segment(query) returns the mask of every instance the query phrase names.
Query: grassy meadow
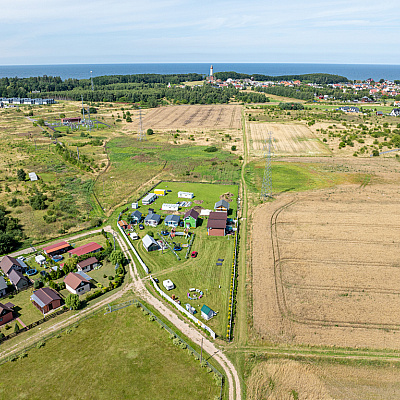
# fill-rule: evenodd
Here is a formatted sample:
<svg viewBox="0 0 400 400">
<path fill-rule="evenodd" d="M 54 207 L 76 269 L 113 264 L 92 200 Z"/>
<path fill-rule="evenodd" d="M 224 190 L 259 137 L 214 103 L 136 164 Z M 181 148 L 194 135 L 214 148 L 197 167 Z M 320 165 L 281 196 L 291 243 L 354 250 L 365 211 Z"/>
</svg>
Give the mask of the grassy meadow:
<svg viewBox="0 0 400 400">
<path fill-rule="evenodd" d="M 208 373 L 188 352 L 175 346 L 169 338 L 168 332 L 162 330 L 156 322 L 152 322 L 137 308 L 132 306 L 106 315 L 101 313 L 81 323 L 69 333 L 64 333 L 58 338 L 49 339 L 43 347 L 30 350 L 25 358 L 2 365 L 2 383 L 0 383 L 0 397 L 6 399 L 18 398 L 41 399 L 45 397 L 56 399 L 152 399 L 212 399 L 219 394 L 219 388 L 216 384 L 212 373 Z M 85 372 L 85 378 L 82 377 L 82 367 Z M 14 382 L 10 386 L 7 382 Z"/>
</svg>

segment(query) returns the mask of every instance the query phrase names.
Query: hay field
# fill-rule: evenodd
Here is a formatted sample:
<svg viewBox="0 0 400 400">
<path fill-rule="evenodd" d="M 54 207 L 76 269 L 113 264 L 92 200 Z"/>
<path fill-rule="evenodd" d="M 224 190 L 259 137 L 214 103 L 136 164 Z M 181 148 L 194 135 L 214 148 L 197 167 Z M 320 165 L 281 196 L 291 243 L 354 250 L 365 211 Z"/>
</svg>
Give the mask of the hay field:
<svg viewBox="0 0 400 400">
<path fill-rule="evenodd" d="M 272 132 L 274 142 L 273 145 L 274 154 L 280 156 L 314 156 L 329 155 L 330 152 L 311 131 L 306 125 L 296 124 L 263 123 L 249 122 L 247 126 L 249 134 L 250 145 L 249 147 L 250 153 L 254 156 L 262 156 L 264 152 L 263 150 L 265 142 L 268 138 L 268 133 Z"/>
<path fill-rule="evenodd" d="M 297 361 L 271 358 L 267 361 L 261 361 L 254 366 L 247 380 L 247 399 L 252 400 L 264 399 L 269 400 L 292 400 L 296 398 L 300 400 L 310 399 L 327 400 L 357 400 L 361 399 L 368 400 L 378 399 L 397 400 L 400 395 L 400 385 L 398 377 L 398 368 L 364 366 L 338 365 L 323 363 L 301 362 Z"/>
<path fill-rule="evenodd" d="M 143 127 L 145 130 L 149 128 L 156 130 L 187 129 L 241 129 L 241 106 L 235 105 L 183 105 L 181 106 L 159 107 L 146 112 L 143 118 Z"/>
<path fill-rule="evenodd" d="M 354 186 L 305 195 L 281 197 L 277 202 L 258 207 L 254 216 L 252 246 L 253 288 L 253 316 L 255 329 L 264 338 L 320 345 L 357 346 L 379 348 L 400 348 L 400 263 L 398 245 L 400 234 L 400 222 L 395 218 L 400 198 L 399 190 L 395 190 L 389 185 L 377 185 L 361 190 Z"/>
</svg>

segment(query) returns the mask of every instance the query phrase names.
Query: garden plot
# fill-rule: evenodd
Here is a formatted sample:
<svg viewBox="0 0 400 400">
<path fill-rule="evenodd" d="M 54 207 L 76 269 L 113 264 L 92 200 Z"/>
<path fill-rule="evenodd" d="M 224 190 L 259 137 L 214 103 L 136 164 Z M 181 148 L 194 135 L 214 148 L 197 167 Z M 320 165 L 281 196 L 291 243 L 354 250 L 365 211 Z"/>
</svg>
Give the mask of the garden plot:
<svg viewBox="0 0 400 400">
<path fill-rule="evenodd" d="M 155 130 L 192 129 L 222 129 L 227 128 L 240 129 L 241 125 L 241 106 L 233 105 L 192 105 L 188 106 L 177 106 L 163 107 L 152 109 L 145 114 L 143 120 L 143 125 L 144 129 L 150 128 Z"/>
<path fill-rule="evenodd" d="M 301 156 L 299 155 L 316 156 L 327 155 L 331 153 L 306 126 L 299 124 L 256 123 L 251 121 L 248 126 L 250 145 L 250 149 L 253 155 L 261 157 L 264 153 L 264 146 L 269 137 L 269 132 L 272 132 L 273 138 L 273 151 L 275 155 L 284 156 Z"/>
<path fill-rule="evenodd" d="M 354 187 L 341 188 L 328 193 L 320 192 L 302 197 L 292 203 L 293 197 L 281 197 L 272 208 L 270 204 L 259 207 L 254 218 L 252 249 L 253 283 L 253 309 L 254 327 L 261 336 L 319 345 L 378 347 L 400 348 L 400 290 L 397 283 L 400 278 L 400 264 L 398 256 L 398 242 L 400 226 L 395 216 L 400 194 L 394 192 L 391 186 L 380 185 L 366 188 L 361 192 Z"/>
</svg>

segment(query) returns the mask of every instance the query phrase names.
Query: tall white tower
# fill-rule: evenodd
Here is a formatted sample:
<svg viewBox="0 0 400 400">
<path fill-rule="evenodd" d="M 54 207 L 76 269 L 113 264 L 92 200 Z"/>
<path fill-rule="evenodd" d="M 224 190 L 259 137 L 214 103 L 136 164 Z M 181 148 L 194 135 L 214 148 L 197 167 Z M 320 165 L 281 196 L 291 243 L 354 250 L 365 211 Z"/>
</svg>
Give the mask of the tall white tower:
<svg viewBox="0 0 400 400">
<path fill-rule="evenodd" d="M 210 70 L 210 80 L 213 80 L 213 65 L 211 65 Z"/>
</svg>

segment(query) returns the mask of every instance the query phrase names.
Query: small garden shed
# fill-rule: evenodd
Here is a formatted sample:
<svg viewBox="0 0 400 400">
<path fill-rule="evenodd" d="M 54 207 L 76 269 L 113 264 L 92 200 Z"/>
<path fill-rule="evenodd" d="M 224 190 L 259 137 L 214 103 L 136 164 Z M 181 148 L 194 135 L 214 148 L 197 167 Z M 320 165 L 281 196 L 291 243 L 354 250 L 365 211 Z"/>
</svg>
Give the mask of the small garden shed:
<svg viewBox="0 0 400 400">
<path fill-rule="evenodd" d="M 190 209 L 185 213 L 184 218 L 185 227 L 196 228 L 197 224 L 197 220 L 199 216 L 199 214 L 196 210 L 192 209 Z"/>
</svg>

